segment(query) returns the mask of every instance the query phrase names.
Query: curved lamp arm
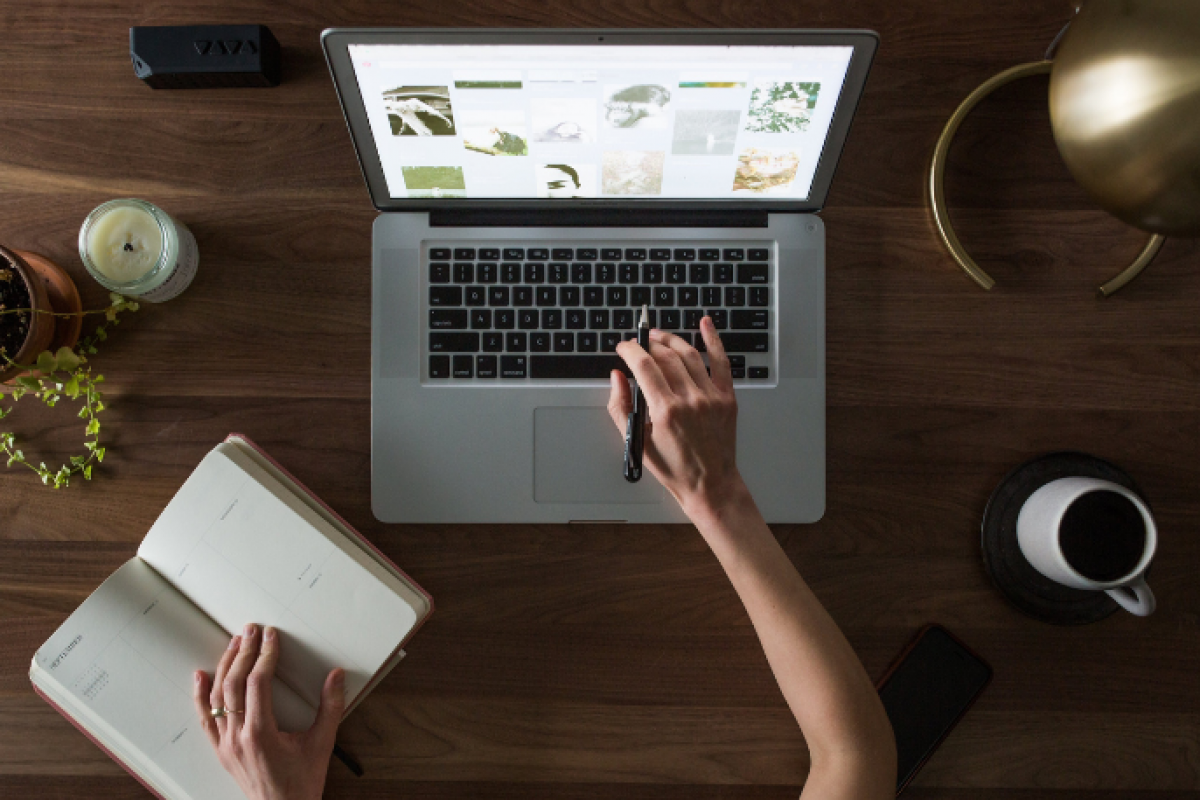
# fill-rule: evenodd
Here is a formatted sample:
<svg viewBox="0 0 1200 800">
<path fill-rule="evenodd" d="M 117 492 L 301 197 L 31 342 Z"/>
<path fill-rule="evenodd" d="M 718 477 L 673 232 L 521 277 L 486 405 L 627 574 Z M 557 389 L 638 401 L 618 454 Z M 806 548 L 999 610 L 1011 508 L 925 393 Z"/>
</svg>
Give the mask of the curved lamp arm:
<svg viewBox="0 0 1200 800">
<path fill-rule="evenodd" d="M 1016 80 L 1037 75 L 1050 73 L 1053 61 L 1044 60 L 1017 65 L 995 75 L 980 85 L 965 98 L 948 120 L 935 146 L 929 174 L 929 190 L 932 213 L 939 236 L 950 254 L 963 270 L 985 290 L 993 288 L 995 282 L 969 255 L 958 238 L 950 221 L 945 198 L 944 181 L 947 158 L 952 141 L 962 122 L 980 101 L 997 89 Z M 1132 264 L 1099 288 L 1100 296 L 1109 296 L 1137 276 L 1159 251 L 1166 237 L 1154 233 Z"/>
</svg>

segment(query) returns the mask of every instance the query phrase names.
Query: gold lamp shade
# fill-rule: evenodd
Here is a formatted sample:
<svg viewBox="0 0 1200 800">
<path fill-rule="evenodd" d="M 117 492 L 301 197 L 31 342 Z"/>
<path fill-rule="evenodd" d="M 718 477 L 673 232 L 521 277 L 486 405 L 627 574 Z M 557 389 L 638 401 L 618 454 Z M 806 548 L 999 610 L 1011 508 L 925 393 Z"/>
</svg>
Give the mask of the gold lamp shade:
<svg viewBox="0 0 1200 800">
<path fill-rule="evenodd" d="M 1070 172 L 1099 205 L 1123 221 L 1153 234 L 1134 262 L 1100 288 L 1100 294 L 1107 297 L 1133 279 L 1156 255 L 1166 235 L 1200 235 L 1200 0 L 1085 0 L 1062 37 L 1053 59 L 1017 65 L 986 80 L 961 103 L 946 124 L 934 150 L 929 173 L 929 200 L 938 234 L 956 262 L 982 287 L 990 290 L 995 282 L 966 252 L 950 222 L 944 189 L 944 176 L 950 144 L 961 123 L 978 102 L 1003 85 L 1024 77 L 1050 73 L 1049 105 L 1056 144 Z"/>
<path fill-rule="evenodd" d="M 1127 223 L 1147 231 L 1170 235 L 1200 235 L 1200 3 L 1195 0 L 1087 0 L 1067 31 L 1054 57 L 1049 92 L 1051 120 L 1057 146 L 1071 174 L 1103 208 Z"/>
</svg>

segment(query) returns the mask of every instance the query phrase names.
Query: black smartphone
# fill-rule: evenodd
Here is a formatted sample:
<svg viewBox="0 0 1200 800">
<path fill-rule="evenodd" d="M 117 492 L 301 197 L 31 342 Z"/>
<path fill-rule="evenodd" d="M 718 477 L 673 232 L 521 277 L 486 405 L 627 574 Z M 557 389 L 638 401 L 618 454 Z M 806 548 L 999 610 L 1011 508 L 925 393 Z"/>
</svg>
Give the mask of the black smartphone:
<svg viewBox="0 0 1200 800">
<path fill-rule="evenodd" d="M 986 687 L 992 676 L 992 668 L 943 626 L 931 624 L 922 628 L 914 639 L 900 654 L 877 684 L 879 693 L 895 734 L 898 759 L 897 794 L 900 794 Z"/>
</svg>

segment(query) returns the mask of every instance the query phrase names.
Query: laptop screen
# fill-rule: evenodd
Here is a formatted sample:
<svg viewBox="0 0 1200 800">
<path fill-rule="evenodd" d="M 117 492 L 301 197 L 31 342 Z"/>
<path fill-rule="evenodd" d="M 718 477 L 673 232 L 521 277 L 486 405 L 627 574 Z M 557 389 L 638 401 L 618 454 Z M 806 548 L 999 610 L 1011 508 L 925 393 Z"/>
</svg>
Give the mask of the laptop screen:
<svg viewBox="0 0 1200 800">
<path fill-rule="evenodd" d="M 557 198 L 789 201 L 808 200 L 854 51 L 853 46 L 669 45 L 444 44 L 351 44 L 348 52 L 390 198 L 552 199 Z"/>
</svg>

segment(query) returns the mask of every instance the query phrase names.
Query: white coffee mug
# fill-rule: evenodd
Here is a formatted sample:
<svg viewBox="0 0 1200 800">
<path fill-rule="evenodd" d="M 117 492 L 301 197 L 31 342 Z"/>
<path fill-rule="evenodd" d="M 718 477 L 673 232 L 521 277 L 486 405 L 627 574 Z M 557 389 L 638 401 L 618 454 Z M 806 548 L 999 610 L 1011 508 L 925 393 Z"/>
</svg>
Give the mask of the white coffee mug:
<svg viewBox="0 0 1200 800">
<path fill-rule="evenodd" d="M 1020 510 L 1017 522 L 1018 544 L 1025 557 L 1036 570 L 1049 579 L 1065 586 L 1083 590 L 1103 590 L 1121 606 L 1134 615 L 1147 616 L 1155 610 L 1156 600 L 1145 580 L 1144 575 L 1155 553 L 1157 544 L 1157 529 L 1148 508 L 1136 494 L 1121 485 L 1100 479 L 1074 476 L 1054 480 L 1033 492 Z M 1093 492 L 1110 492 L 1118 494 L 1130 501 L 1140 513 L 1144 526 L 1144 548 L 1136 566 L 1117 579 L 1104 581 L 1093 580 L 1080 573 L 1064 555 L 1061 543 L 1063 518 L 1080 497 Z"/>
</svg>

